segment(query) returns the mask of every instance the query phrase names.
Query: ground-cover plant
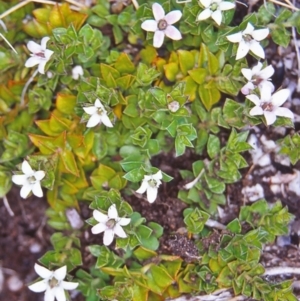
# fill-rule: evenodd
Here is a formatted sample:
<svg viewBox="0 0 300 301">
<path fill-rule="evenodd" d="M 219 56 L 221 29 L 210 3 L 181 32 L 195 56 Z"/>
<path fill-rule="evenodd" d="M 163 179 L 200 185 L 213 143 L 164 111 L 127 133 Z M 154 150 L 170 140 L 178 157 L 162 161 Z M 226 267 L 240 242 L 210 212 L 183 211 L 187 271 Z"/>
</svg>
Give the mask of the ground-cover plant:
<svg viewBox="0 0 300 301">
<path fill-rule="evenodd" d="M 287 233 L 292 216 L 279 200 L 270 206 L 264 198 L 242 208 L 238 217 L 224 225 L 217 223 L 218 209 L 226 204 L 226 184 L 237 183 L 242 177 L 241 171 L 249 166 L 244 154 L 253 148 L 247 141 L 252 127 L 282 126 L 291 129 L 294 125 L 294 113 L 284 105 L 290 95 L 289 89 L 276 89 L 271 80 L 274 70 L 265 59 L 265 50 L 271 43 L 287 47 L 290 40 L 290 30 L 300 31 L 299 12 L 270 2 L 261 2 L 253 12 L 235 19 L 240 2 L 216 0 L 164 1 L 112 1 L 98 0 L 92 5 L 71 1 L 64 3 L 38 0 L 21 2 L 23 6 L 13 1 L 0 1 L 0 7 L 5 43 L 1 46 L 0 125 L 0 194 L 9 210 L 9 201 L 6 196 L 14 184 L 21 186 L 20 195 L 26 199 L 31 193 L 38 197 L 44 196 L 50 207 L 46 212 L 48 223 L 55 231 L 51 238 L 53 249 L 40 258 L 34 269 L 44 279 L 29 285 L 30 290 L 45 293 L 45 300 L 67 300 L 66 290 L 78 289 L 87 300 L 152 301 L 175 298 L 183 294 L 208 294 L 220 289 L 227 289 L 232 295 L 250 297 L 256 300 L 296 300 L 290 281 L 271 283 L 264 277 L 265 269 L 259 261 L 265 244 L 274 242 L 276 237 Z M 183 202 L 182 227 L 164 237 L 164 229 L 156 220 L 148 220 L 130 203 L 133 198 L 152 205 L 160 197 L 164 184 L 172 185 L 174 169 L 185 182 L 178 191 L 178 202 Z M 299 159 L 299 134 L 295 133 L 280 140 L 281 152 L 287 155 L 294 165 Z M 195 159 L 190 170 L 157 164 L 159 156 L 182 157 L 191 152 Z M 81 240 L 86 229 L 100 239 L 86 247 L 95 259 L 93 265 L 83 266 Z M 90 209 L 90 217 L 85 224 L 75 218 L 87 203 Z M 71 281 L 63 281 L 68 273 L 73 274 Z M 163 248 L 167 240 L 170 248 Z"/>
</svg>

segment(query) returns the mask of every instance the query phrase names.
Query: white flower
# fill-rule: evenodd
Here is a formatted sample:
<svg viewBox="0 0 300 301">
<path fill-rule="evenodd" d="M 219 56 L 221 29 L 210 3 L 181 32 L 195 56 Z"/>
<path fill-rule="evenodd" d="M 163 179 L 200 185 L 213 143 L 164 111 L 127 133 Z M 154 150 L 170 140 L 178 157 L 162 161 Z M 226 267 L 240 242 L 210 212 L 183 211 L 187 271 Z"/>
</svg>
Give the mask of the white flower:
<svg viewBox="0 0 300 301">
<path fill-rule="evenodd" d="M 145 175 L 141 185 L 139 189 L 135 192 L 142 194 L 147 191 L 147 199 L 149 203 L 153 203 L 155 200 L 157 196 L 158 191 L 158 187 L 161 185 L 162 173 L 160 170 L 155 174 L 153 175 Z"/>
<path fill-rule="evenodd" d="M 114 204 L 110 206 L 108 210 L 108 214 L 106 215 L 97 210 L 93 210 L 93 217 L 99 222 L 97 225 L 93 226 L 91 230 L 93 234 L 98 234 L 104 232 L 103 243 L 107 246 L 111 244 L 114 238 L 114 234 L 122 238 L 126 238 L 127 236 L 125 232 L 121 226 L 125 226 L 129 224 L 131 219 L 129 218 L 120 218 L 118 215 L 115 204 Z"/>
<path fill-rule="evenodd" d="M 79 65 L 75 66 L 72 70 L 72 77 L 74 80 L 78 80 L 80 76 L 83 76 L 84 72 L 83 73 L 83 68 Z"/>
<path fill-rule="evenodd" d="M 152 9 L 155 20 L 147 20 L 142 23 L 141 28 L 147 31 L 154 32 L 153 46 L 157 48 L 161 47 L 163 43 L 165 35 L 170 38 L 174 40 L 178 40 L 182 39 L 182 35 L 178 29 L 172 25 L 181 19 L 182 13 L 178 10 L 172 11 L 165 15 L 165 11 L 161 5 L 157 3 L 152 4 Z"/>
<path fill-rule="evenodd" d="M 230 42 L 235 43 L 239 43 L 238 49 L 237 51 L 236 60 L 240 59 L 246 56 L 247 54 L 250 50 L 256 55 L 261 58 L 265 58 L 265 54 L 263 49 L 259 42 L 260 41 L 261 41 L 267 37 L 269 33 L 269 28 L 254 30 L 254 26 L 250 23 L 248 23 L 246 29 L 243 31 L 227 36 L 227 38 Z"/>
<path fill-rule="evenodd" d="M 253 116 L 260 115 L 264 115 L 267 125 L 273 124 L 276 120 L 276 116 L 286 117 L 293 119 L 295 114 L 287 108 L 280 107 L 287 99 L 289 97 L 290 93 L 289 89 L 283 89 L 271 95 L 271 91 L 268 87 L 264 87 L 260 92 L 261 94 L 261 98 L 253 94 L 245 96 L 256 105 L 250 110 L 249 114 Z"/>
<path fill-rule="evenodd" d="M 43 280 L 37 282 L 27 287 L 31 290 L 35 292 L 45 292 L 44 301 L 54 301 L 56 297 L 57 301 L 66 301 L 66 298 L 64 290 L 71 290 L 75 289 L 79 284 L 75 282 L 67 282 L 62 280 L 66 277 L 67 268 L 68 267 L 64 266 L 54 271 L 51 271 L 46 268 L 39 265 L 35 264 L 34 268 L 36 272 Z"/>
<path fill-rule="evenodd" d="M 272 93 L 274 90 L 274 85 L 270 82 L 271 78 L 274 73 L 274 69 L 272 65 L 270 65 L 262 69 L 263 64 L 261 62 L 257 62 L 259 63 L 251 69 L 242 68 L 241 70 L 243 75 L 248 81 L 248 83 L 242 87 L 241 92 L 245 95 L 249 94 L 251 91 L 257 87 L 261 90 L 264 86 L 268 86 Z"/>
<path fill-rule="evenodd" d="M 198 21 L 205 20 L 211 17 L 218 25 L 220 25 L 222 21 L 222 11 L 224 11 L 232 9 L 235 7 L 235 4 L 231 2 L 220 0 L 200 0 L 201 5 L 202 4 L 205 9 L 198 15 L 197 19 Z"/>
<path fill-rule="evenodd" d="M 32 169 L 28 162 L 25 159 L 22 164 L 22 170 L 24 174 L 22 175 L 14 175 L 12 176 L 12 180 L 15 184 L 24 186 L 21 189 L 20 194 L 22 198 L 26 198 L 29 194 L 32 190 L 32 192 L 35 196 L 42 197 L 43 195 L 43 191 L 42 191 L 40 182 L 45 176 L 45 172 L 40 170 L 41 171 L 36 171 Z"/>
<path fill-rule="evenodd" d="M 38 65 L 38 69 L 39 73 L 44 74 L 45 72 L 45 67 L 46 63 L 50 60 L 51 57 L 54 52 L 45 48 L 47 43 L 50 39 L 49 37 L 44 37 L 41 41 L 41 45 L 38 44 L 33 41 L 29 41 L 27 44 L 27 48 L 32 52 L 31 57 L 26 61 L 25 66 L 29 68 Z"/>
<path fill-rule="evenodd" d="M 94 106 L 83 107 L 84 111 L 88 114 L 91 115 L 90 119 L 88 120 L 87 127 L 93 127 L 100 123 L 102 123 L 108 127 L 113 127 L 113 126 L 108 116 L 107 117 L 107 112 L 104 107 L 101 103 L 99 99 L 96 99 Z"/>
</svg>

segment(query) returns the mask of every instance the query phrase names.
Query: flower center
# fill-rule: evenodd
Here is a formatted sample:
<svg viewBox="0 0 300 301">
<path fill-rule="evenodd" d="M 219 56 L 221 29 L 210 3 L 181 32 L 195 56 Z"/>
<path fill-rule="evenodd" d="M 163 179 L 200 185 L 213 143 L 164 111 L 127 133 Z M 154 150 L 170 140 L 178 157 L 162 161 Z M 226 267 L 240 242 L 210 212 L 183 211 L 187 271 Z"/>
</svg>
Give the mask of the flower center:
<svg viewBox="0 0 300 301">
<path fill-rule="evenodd" d="M 45 53 L 43 52 L 38 52 L 40 53 L 35 53 L 35 56 L 42 57 L 40 58 L 45 58 Z"/>
<path fill-rule="evenodd" d="M 102 108 L 98 108 L 97 111 L 98 116 L 99 115 L 103 115 L 104 112 Z"/>
<path fill-rule="evenodd" d="M 52 289 L 53 288 L 59 284 L 59 281 L 55 278 L 54 277 L 49 281 L 49 285 Z"/>
<path fill-rule="evenodd" d="M 249 34 L 244 34 L 243 37 L 246 42 L 249 42 L 253 40 L 252 36 Z"/>
<path fill-rule="evenodd" d="M 110 219 L 106 222 L 106 226 L 110 229 L 113 229 L 114 228 L 116 224 L 116 220 L 114 219 Z"/>
<path fill-rule="evenodd" d="M 218 8 L 218 4 L 217 3 L 213 3 L 210 8 L 212 12 L 213 11 L 216 11 Z"/>
<path fill-rule="evenodd" d="M 164 19 L 161 19 L 158 23 L 158 29 L 161 30 L 165 30 L 167 28 L 168 24 Z"/>
<path fill-rule="evenodd" d="M 157 187 L 157 181 L 153 179 L 152 179 L 148 181 L 149 186 L 154 187 L 152 188 Z"/>
<path fill-rule="evenodd" d="M 257 86 L 262 82 L 263 82 L 263 79 L 258 76 L 254 76 L 252 80 L 253 84 Z"/>
<path fill-rule="evenodd" d="M 29 176 L 31 177 L 27 177 L 29 178 L 27 179 L 30 184 L 35 184 L 36 183 L 36 179 L 35 176 Z"/>
<path fill-rule="evenodd" d="M 266 103 L 262 103 L 261 106 L 262 107 L 264 111 L 268 111 L 272 112 L 273 110 L 273 104 L 270 102 L 264 102 Z"/>
</svg>

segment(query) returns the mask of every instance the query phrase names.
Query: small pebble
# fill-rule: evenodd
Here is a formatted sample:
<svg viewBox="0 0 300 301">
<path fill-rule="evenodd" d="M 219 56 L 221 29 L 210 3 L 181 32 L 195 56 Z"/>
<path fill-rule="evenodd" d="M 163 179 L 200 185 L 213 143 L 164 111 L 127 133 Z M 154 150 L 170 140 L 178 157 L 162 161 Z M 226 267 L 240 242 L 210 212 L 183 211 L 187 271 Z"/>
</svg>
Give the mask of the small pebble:
<svg viewBox="0 0 300 301">
<path fill-rule="evenodd" d="M 9 277 L 7 281 L 7 285 L 9 289 L 9 290 L 14 292 L 18 291 L 23 287 L 23 283 L 17 275 L 13 275 Z"/>
</svg>

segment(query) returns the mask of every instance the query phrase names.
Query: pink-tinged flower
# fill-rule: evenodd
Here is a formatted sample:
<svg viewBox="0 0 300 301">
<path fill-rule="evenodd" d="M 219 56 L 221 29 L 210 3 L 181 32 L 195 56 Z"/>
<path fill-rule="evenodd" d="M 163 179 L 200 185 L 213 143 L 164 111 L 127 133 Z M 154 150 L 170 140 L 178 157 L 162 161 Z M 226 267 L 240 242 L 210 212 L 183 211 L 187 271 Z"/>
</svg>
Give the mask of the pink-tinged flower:
<svg viewBox="0 0 300 301">
<path fill-rule="evenodd" d="M 231 2 L 227 1 L 219 0 L 200 0 L 200 2 L 205 9 L 198 15 L 197 20 L 199 21 L 209 19 L 207 18 L 211 18 L 219 25 L 220 25 L 222 21 L 222 11 L 224 11 L 232 9 L 235 7 L 235 4 Z"/>
<path fill-rule="evenodd" d="M 153 46 L 157 48 L 161 47 L 163 43 L 165 35 L 171 39 L 178 40 L 182 39 L 182 35 L 178 29 L 172 25 L 181 19 L 182 13 L 178 10 L 172 11 L 165 15 L 165 11 L 161 5 L 155 2 L 152 6 L 153 15 L 155 20 L 147 20 L 143 22 L 141 26 L 145 31 L 154 32 L 153 42 Z"/>
<path fill-rule="evenodd" d="M 99 223 L 94 226 L 93 226 L 91 230 L 93 234 L 98 234 L 104 232 L 103 243 L 107 246 L 111 244 L 114 238 L 115 233 L 118 237 L 124 238 L 128 237 L 122 227 L 123 226 L 125 226 L 129 224 L 131 220 L 130 218 L 119 218 L 117 210 L 115 204 L 114 204 L 110 206 L 108 210 L 108 214 L 106 215 L 97 210 L 93 210 L 93 216 Z"/>
<path fill-rule="evenodd" d="M 54 271 L 51 271 L 44 267 L 37 264 L 36 263 L 34 267 L 36 272 L 43 280 L 37 282 L 27 287 L 34 292 L 45 292 L 44 301 L 54 301 L 56 297 L 57 301 L 66 301 L 66 296 L 64 290 L 72 290 L 78 287 L 78 283 L 74 282 L 70 282 L 62 281 L 66 278 L 67 268 L 68 267 L 64 266 Z"/>
<path fill-rule="evenodd" d="M 156 199 L 158 191 L 158 187 L 161 185 L 162 173 L 160 170 L 155 174 L 153 175 L 145 175 L 141 185 L 139 189 L 135 192 L 142 194 L 147 191 L 147 199 L 149 203 L 153 203 Z"/>
<path fill-rule="evenodd" d="M 270 89 L 271 92 L 275 91 L 274 90 L 274 86 L 271 82 L 271 77 L 272 77 L 274 73 L 274 69 L 272 65 L 270 65 L 262 69 L 263 65 L 261 62 L 257 62 L 259 63 L 251 69 L 242 68 L 241 71 L 244 76 L 248 81 L 248 83 L 242 87 L 241 92 L 245 95 L 247 95 L 253 90 L 257 87 L 261 90 L 262 89 L 266 86 Z"/>
<path fill-rule="evenodd" d="M 113 127 L 113 126 L 108 116 L 107 117 L 107 112 L 102 104 L 99 99 L 96 99 L 94 106 L 83 107 L 84 111 L 89 115 L 91 115 L 86 126 L 89 127 L 93 127 L 100 123 L 102 123 L 106 126 L 109 127 Z"/>
<path fill-rule="evenodd" d="M 278 116 L 290 118 L 293 120 L 294 116 L 293 112 L 288 109 L 289 108 L 280 107 L 287 99 L 291 93 L 288 89 L 284 89 L 280 90 L 272 95 L 270 89 L 267 87 L 265 87 L 260 91 L 261 95 L 261 99 L 256 95 L 252 94 L 247 96 L 246 97 L 256 105 L 251 109 L 249 113 L 251 116 L 264 115 L 267 125 L 271 125 L 276 121 L 276 117 Z"/>
<path fill-rule="evenodd" d="M 45 172 L 40 170 L 41 171 L 36 171 L 32 169 L 28 162 L 25 159 L 22 164 L 22 170 L 24 174 L 22 175 L 14 175 L 12 176 L 12 180 L 15 184 L 24 186 L 21 189 L 20 194 L 22 198 L 26 198 L 30 193 L 32 190 L 32 192 L 35 196 L 42 197 L 43 193 L 40 182 L 45 176 Z"/>
<path fill-rule="evenodd" d="M 248 23 L 246 29 L 243 31 L 233 34 L 229 35 L 226 37 L 230 42 L 235 43 L 239 43 L 238 49 L 237 51 L 236 60 L 240 59 L 246 56 L 249 51 L 251 51 L 256 55 L 261 58 L 265 58 L 265 54 L 263 49 L 259 42 L 266 38 L 269 34 L 269 28 L 254 30 L 254 26 L 250 23 Z"/>
<path fill-rule="evenodd" d="M 49 37 L 44 37 L 41 41 L 41 45 L 40 45 L 33 41 L 29 41 L 27 44 L 27 48 L 32 52 L 31 57 L 26 61 L 25 66 L 25 67 L 29 68 L 38 65 L 38 69 L 39 73 L 44 74 L 45 72 L 45 67 L 47 63 L 50 59 L 52 55 L 54 52 L 45 48 L 47 43 L 50 39 Z"/>
</svg>

